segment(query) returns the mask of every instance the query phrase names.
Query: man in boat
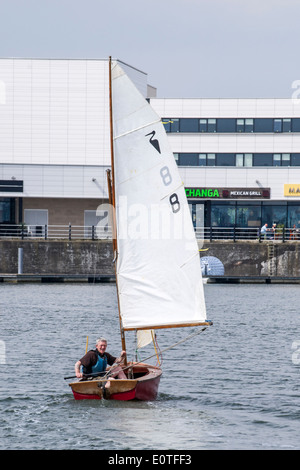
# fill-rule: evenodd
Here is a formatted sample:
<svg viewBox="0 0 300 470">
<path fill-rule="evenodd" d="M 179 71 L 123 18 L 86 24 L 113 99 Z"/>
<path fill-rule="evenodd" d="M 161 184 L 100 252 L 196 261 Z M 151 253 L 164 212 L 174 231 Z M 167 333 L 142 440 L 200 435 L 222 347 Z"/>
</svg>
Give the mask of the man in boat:
<svg viewBox="0 0 300 470">
<path fill-rule="evenodd" d="M 82 378 L 86 375 L 91 374 L 95 374 L 105 372 L 108 366 L 119 364 L 122 362 L 126 355 L 126 351 L 122 351 L 120 356 L 121 357 L 117 358 L 106 352 L 107 342 L 106 338 L 99 338 L 96 342 L 96 349 L 88 351 L 81 359 L 76 362 L 75 367 L 75 373 L 77 378 Z M 116 377 L 120 379 L 128 379 L 120 366 L 113 368 L 113 372 L 109 377 L 110 380 Z M 106 386 L 109 387 L 109 381 Z M 83 370 L 80 370 L 81 366 Z"/>
</svg>

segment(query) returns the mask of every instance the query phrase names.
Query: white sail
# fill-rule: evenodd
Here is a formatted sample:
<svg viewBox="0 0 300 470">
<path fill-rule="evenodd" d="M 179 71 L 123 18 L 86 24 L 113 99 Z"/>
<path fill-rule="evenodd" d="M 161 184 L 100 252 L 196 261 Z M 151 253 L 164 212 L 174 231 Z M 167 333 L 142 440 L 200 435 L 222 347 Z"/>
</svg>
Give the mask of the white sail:
<svg viewBox="0 0 300 470">
<path fill-rule="evenodd" d="M 138 330 L 137 333 L 137 349 L 140 349 L 153 342 L 154 334 L 153 330 Z"/>
<path fill-rule="evenodd" d="M 112 95 L 114 154 L 114 172 L 116 207 L 118 256 L 116 262 L 116 272 L 118 285 L 120 312 L 124 330 L 196 325 L 205 322 L 206 316 L 199 253 L 184 188 L 161 120 L 130 80 L 118 64 L 114 63 L 112 69 Z"/>
</svg>

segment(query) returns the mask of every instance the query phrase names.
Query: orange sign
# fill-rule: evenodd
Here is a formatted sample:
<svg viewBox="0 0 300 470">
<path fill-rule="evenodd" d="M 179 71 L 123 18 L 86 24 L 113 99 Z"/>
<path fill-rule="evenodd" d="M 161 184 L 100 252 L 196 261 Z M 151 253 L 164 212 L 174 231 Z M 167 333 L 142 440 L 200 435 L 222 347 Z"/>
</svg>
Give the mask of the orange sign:
<svg viewBox="0 0 300 470">
<path fill-rule="evenodd" d="M 300 184 L 284 184 L 284 196 L 289 196 L 300 197 Z"/>
</svg>

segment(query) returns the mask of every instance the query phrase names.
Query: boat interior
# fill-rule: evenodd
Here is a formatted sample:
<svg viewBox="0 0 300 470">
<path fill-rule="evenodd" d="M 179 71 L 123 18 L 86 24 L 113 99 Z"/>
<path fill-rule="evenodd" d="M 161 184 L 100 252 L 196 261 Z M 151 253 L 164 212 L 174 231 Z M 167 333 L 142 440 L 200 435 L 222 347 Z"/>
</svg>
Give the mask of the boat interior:
<svg viewBox="0 0 300 470">
<path fill-rule="evenodd" d="M 135 364 L 129 363 L 126 367 L 124 371 L 124 372 L 128 379 L 132 379 L 134 380 L 139 379 L 148 375 L 152 373 L 157 373 L 160 369 L 155 366 L 148 365 L 144 364 Z M 103 377 L 100 376 L 84 378 L 79 381 L 82 381 L 101 380 L 102 378 L 105 379 L 105 375 L 108 371 L 107 370 L 105 374 L 103 372 Z"/>
</svg>

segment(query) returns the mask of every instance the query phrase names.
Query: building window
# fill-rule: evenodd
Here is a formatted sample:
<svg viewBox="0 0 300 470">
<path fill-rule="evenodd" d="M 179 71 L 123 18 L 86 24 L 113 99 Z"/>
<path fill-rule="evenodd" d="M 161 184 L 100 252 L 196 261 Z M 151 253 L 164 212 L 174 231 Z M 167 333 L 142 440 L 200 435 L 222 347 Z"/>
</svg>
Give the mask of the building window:
<svg viewBox="0 0 300 470">
<path fill-rule="evenodd" d="M 281 165 L 284 166 L 290 166 L 290 154 L 286 153 L 287 154 L 282 154 L 281 161 Z"/>
<path fill-rule="evenodd" d="M 199 155 L 199 166 L 215 166 L 216 156 L 216 154 L 212 153 L 207 154 L 202 153 L 200 154 Z"/>
<path fill-rule="evenodd" d="M 235 133 L 236 131 L 236 119 L 232 119 L 230 118 L 222 119 L 222 118 L 217 120 L 217 132 L 222 133 Z"/>
<path fill-rule="evenodd" d="M 249 119 L 240 119 L 240 118 L 236 120 L 236 131 L 239 133 L 249 133 L 253 132 L 253 119 L 247 118 Z"/>
<path fill-rule="evenodd" d="M 273 154 L 273 166 L 290 166 L 290 154 Z"/>
<path fill-rule="evenodd" d="M 287 227 L 291 228 L 300 229 L 300 208 L 299 204 L 295 203 L 289 204 L 288 202 L 288 206 Z"/>
<path fill-rule="evenodd" d="M 254 127 L 254 131 L 258 133 L 264 133 L 264 132 L 268 133 L 272 133 L 273 131 L 273 119 L 271 118 L 262 118 L 258 119 L 255 119 Z"/>
<path fill-rule="evenodd" d="M 273 157 L 273 165 L 276 166 L 281 166 L 281 154 L 274 154 Z"/>
<path fill-rule="evenodd" d="M 190 132 L 195 133 L 199 132 L 198 125 L 198 119 L 192 118 L 185 118 L 180 120 L 180 132 Z"/>
<path fill-rule="evenodd" d="M 253 166 L 273 166 L 273 154 L 265 154 L 261 153 L 263 154 L 254 154 L 253 157 Z"/>
<path fill-rule="evenodd" d="M 15 223 L 15 198 L 0 198 L 0 223 L 13 224 Z"/>
<path fill-rule="evenodd" d="M 269 227 L 274 223 L 276 223 L 278 228 L 278 225 L 281 225 L 286 226 L 287 212 L 287 204 L 279 204 L 269 203 L 267 204 L 263 204 L 262 207 L 262 223 L 268 223 Z"/>
<path fill-rule="evenodd" d="M 275 133 L 282 132 L 282 119 L 274 119 L 274 131 Z"/>
<path fill-rule="evenodd" d="M 297 154 L 291 154 L 291 166 L 300 166 L 300 155 L 299 153 Z"/>
<path fill-rule="evenodd" d="M 216 154 L 212 153 L 208 153 L 210 154 L 207 154 L 207 166 L 215 166 L 216 164 Z"/>
<path fill-rule="evenodd" d="M 198 166 L 199 160 L 199 154 L 197 153 L 181 153 L 179 158 L 179 162 L 180 166 Z"/>
<path fill-rule="evenodd" d="M 235 167 L 270 166 L 300 166 L 300 154 L 280 153 L 271 154 L 265 153 L 254 154 L 250 153 L 217 153 L 219 154 L 211 153 L 174 153 L 174 158 L 179 166 L 231 166 Z"/>
<path fill-rule="evenodd" d="M 216 119 L 208 119 L 207 130 L 207 132 L 211 133 L 215 133 L 216 131 Z"/>
<path fill-rule="evenodd" d="M 246 133 L 250 133 L 254 131 L 254 120 L 252 119 L 245 119 L 245 131 Z"/>
<path fill-rule="evenodd" d="M 251 203 L 237 203 L 236 223 L 237 227 L 248 227 L 250 228 L 255 227 L 259 227 L 261 223 L 261 205 L 251 205 Z"/>
<path fill-rule="evenodd" d="M 239 167 L 243 167 L 244 165 L 244 154 L 236 154 L 236 166 Z"/>
<path fill-rule="evenodd" d="M 227 153 L 223 153 L 221 154 L 217 154 L 217 166 L 234 166 L 236 165 L 235 158 L 235 154 L 229 154 L 231 153 L 225 154 Z"/>
<path fill-rule="evenodd" d="M 167 133 L 171 133 L 170 132 L 174 133 L 179 132 L 179 118 L 164 118 L 163 117 L 162 122 Z"/>
<path fill-rule="evenodd" d="M 292 132 L 300 132 L 300 118 L 293 118 L 292 123 Z"/>
<path fill-rule="evenodd" d="M 244 166 L 248 167 L 252 167 L 253 165 L 253 154 L 248 153 L 244 155 Z"/>
<path fill-rule="evenodd" d="M 282 120 L 282 132 L 291 132 L 291 119 L 287 118 Z"/>
<path fill-rule="evenodd" d="M 216 119 L 210 118 L 163 118 L 162 121 L 164 125 L 166 132 L 171 133 L 179 132 L 204 133 L 254 133 L 279 133 L 300 132 L 300 118 L 255 118 L 220 118 Z"/>
<path fill-rule="evenodd" d="M 199 154 L 199 166 L 207 166 L 207 155 L 205 154 Z"/>
<path fill-rule="evenodd" d="M 162 121 L 162 123 L 164 126 L 165 131 L 168 133 L 171 131 L 171 121 L 165 118 L 163 118 Z"/>
<path fill-rule="evenodd" d="M 231 203 L 221 204 L 213 204 L 212 202 L 211 209 L 211 225 L 217 227 L 234 227 L 235 223 L 235 215 L 236 211 L 235 202 Z"/>
<path fill-rule="evenodd" d="M 236 130 L 238 133 L 242 133 L 245 132 L 245 119 L 237 119 L 236 124 Z"/>
<path fill-rule="evenodd" d="M 248 154 L 236 154 L 236 166 L 239 167 L 249 167 L 253 166 L 253 156 L 254 155 L 246 153 Z"/>
<path fill-rule="evenodd" d="M 248 228 L 246 233 L 250 233 L 256 237 L 257 233 L 257 229 L 267 222 L 270 228 L 276 222 L 278 230 L 284 226 L 290 229 L 300 229 L 300 206 L 299 202 L 259 201 L 223 201 L 205 201 L 204 213 L 205 215 L 205 226 L 208 227 L 228 228 L 219 234 L 222 239 L 223 234 L 230 234 L 229 228 L 234 226 Z M 296 232 L 293 230 L 287 230 L 284 234 L 292 239 Z M 194 204 L 193 212 L 199 206 L 200 211 L 203 211 L 203 202 Z"/>
<path fill-rule="evenodd" d="M 207 132 L 207 119 L 200 119 L 199 122 L 199 130 L 201 133 L 206 132 Z"/>
</svg>

